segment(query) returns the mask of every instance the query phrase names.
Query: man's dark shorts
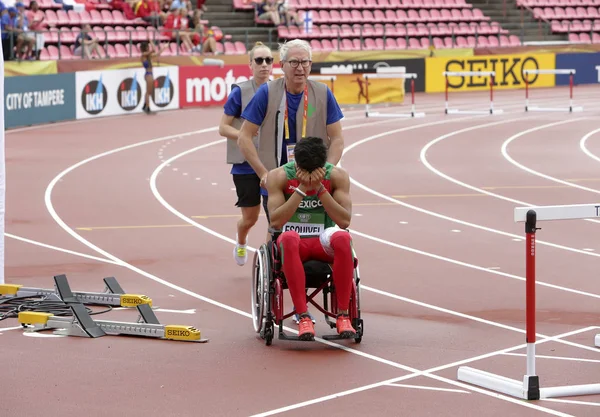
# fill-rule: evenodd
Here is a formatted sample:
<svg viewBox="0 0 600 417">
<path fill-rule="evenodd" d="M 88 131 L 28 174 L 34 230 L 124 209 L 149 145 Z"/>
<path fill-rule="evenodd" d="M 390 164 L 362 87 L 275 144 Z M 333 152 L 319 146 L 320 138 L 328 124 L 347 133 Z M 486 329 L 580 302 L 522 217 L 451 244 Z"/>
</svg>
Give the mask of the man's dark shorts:
<svg viewBox="0 0 600 417">
<path fill-rule="evenodd" d="M 260 204 L 261 198 L 260 178 L 255 174 L 233 174 L 233 181 L 235 186 L 238 199 L 236 203 L 236 207 L 254 207 Z M 267 206 L 268 197 L 263 195 L 263 207 L 267 217 L 267 221 L 270 223 Z"/>
</svg>

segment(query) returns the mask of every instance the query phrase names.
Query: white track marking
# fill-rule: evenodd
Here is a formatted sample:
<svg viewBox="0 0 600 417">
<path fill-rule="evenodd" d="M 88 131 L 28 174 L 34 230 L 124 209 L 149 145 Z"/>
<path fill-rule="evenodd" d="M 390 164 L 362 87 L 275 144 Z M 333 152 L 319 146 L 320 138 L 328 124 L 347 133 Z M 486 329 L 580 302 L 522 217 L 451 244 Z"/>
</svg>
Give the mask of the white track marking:
<svg viewBox="0 0 600 417">
<path fill-rule="evenodd" d="M 45 197 L 45 201 L 48 211 L 57 223 L 68 233 L 83 244 L 112 260 L 118 264 L 128 268 L 146 277 L 178 291 L 246 317 L 248 318 L 252 316 L 245 312 L 199 295 L 155 276 L 123 261 L 111 254 L 94 245 L 79 235 L 65 223 L 57 214 L 52 204 L 51 197 L 53 188 L 64 176 L 78 167 L 92 161 L 115 153 L 162 140 L 167 140 L 171 137 L 150 140 L 118 148 L 93 156 L 74 165 L 61 172 L 49 185 L 46 190 Z M 516 401 L 510 398 L 504 398 L 508 400 L 520 405 L 534 408 L 555 414 L 554 410 L 545 410 L 544 408 Z M 188 136 L 209 131 L 215 131 L 216 127 L 177 136 Z M 455 385 L 463 385 L 447 379 L 435 376 L 435 378 L 449 383 Z M 498 395 L 481 390 L 482 393 L 495 397 L 499 397 Z M 225 139 L 211 143 L 205 145 L 208 146 L 224 142 Z M 400 364 L 396 364 L 400 367 L 408 368 Z M 449 123 L 445 119 L 442 123 Z M 427 126 L 427 124 L 422 124 L 421 127 Z M 347 348 L 343 350 L 354 351 Z M 467 119 L 475 119 L 473 118 L 464 118 Z M 353 351 L 357 353 L 363 352 Z M 335 345 L 329 342 L 328 344 Z"/>
<path fill-rule="evenodd" d="M 5 233 L 5 236 L 13 239 L 50 249 L 74 255 L 81 257 L 115 265 L 119 265 L 118 263 L 112 260 L 101 258 L 95 256 L 73 251 L 66 249 L 43 243 L 11 234 L 9 233 Z"/>
<path fill-rule="evenodd" d="M 150 186 L 153 194 L 158 201 L 173 214 L 182 220 L 204 231 L 209 234 L 235 245 L 235 240 L 221 234 L 213 230 L 198 223 L 177 210 L 164 199 L 158 190 L 156 182 L 159 174 L 168 164 L 173 162 L 178 159 L 194 152 L 198 151 L 202 147 L 195 147 L 187 150 L 176 155 L 165 161 L 155 169 L 151 176 Z M 361 356 L 402 369 L 406 369 L 407 367 L 385 359 L 358 351 L 344 346 L 317 338 L 321 342 L 354 354 Z M 426 307 L 432 308 L 462 317 L 472 319 L 489 324 L 524 333 L 524 330 L 514 328 L 482 319 L 476 318 L 460 313 L 397 296 L 393 297 L 408 301 Z M 520 400 L 516 400 L 509 397 L 503 396 L 481 389 L 474 389 L 475 391 L 522 405 L 529 406 L 531 404 L 523 404 Z M 467 385 L 435 375 L 431 375 L 418 371 L 410 375 L 422 375 L 455 385 L 467 387 Z M 390 293 L 388 293 L 370 288 L 363 285 L 361 288 L 367 290 L 375 291 L 377 293 L 390 296 Z M 556 337 L 546 339 L 569 344 L 573 342 L 563 341 Z M 584 349 L 596 350 L 583 345 L 575 345 Z M 300 407 L 312 404 L 312 402 L 304 402 Z M 252 252 L 257 250 L 249 245 L 248 250 Z M 497 273 L 495 271 L 490 271 L 484 268 L 480 268 L 487 272 Z M 265 414 L 259 414 L 260 416 L 273 415 L 269 413 Z M 406 377 L 402 377 L 393 381 L 398 381 Z M 329 399 L 338 398 L 335 396 L 326 398 Z M 526 345 L 519 345 L 519 349 Z M 553 410 L 547 412 L 555 413 Z M 542 338 L 547 336 L 540 335 Z M 288 410 L 287 406 L 284 411 Z"/>
<path fill-rule="evenodd" d="M 432 373 L 459 366 L 484 359 L 503 354 L 503 353 L 525 348 L 526 344 L 519 345 L 477 356 L 463 360 L 394 378 L 344 391 L 337 393 L 294 404 L 251 416 L 252 417 L 265 417 L 323 402 L 360 392 L 403 381 L 423 376 L 442 381 L 446 379 Z M 463 388 L 467 390 L 479 393 L 527 407 L 537 409 L 555 415 L 564 417 L 570 415 L 549 409 L 538 409 L 536 405 L 522 401 L 524 400 L 511 397 L 453 380 L 453 385 Z M 584 328 L 537 341 L 536 344 L 541 344 L 553 341 L 557 341 L 561 338 L 566 337 L 585 332 L 590 330 L 590 328 Z"/>
<path fill-rule="evenodd" d="M 559 403 L 574 404 L 579 405 L 596 406 L 600 406 L 600 403 L 591 402 L 587 402 L 574 400 L 554 399 L 541 399 L 541 401 L 554 402 Z"/>
<path fill-rule="evenodd" d="M 465 221 L 448 216 L 419 207 L 394 198 L 381 193 L 359 182 L 355 178 L 350 177 L 351 183 L 367 192 L 380 198 L 407 208 L 429 215 L 456 223 L 463 225 L 509 237 L 521 240 L 525 238 L 522 236 Z M 344 149 L 344 155 L 353 149 L 365 143 L 406 130 L 406 128 L 394 130 L 371 136 L 353 143 Z M 582 250 L 553 243 L 542 240 L 536 239 L 536 244 L 544 245 L 572 252 L 593 256 L 600 257 L 600 254 Z M 487 127 L 497 124 L 501 122 L 493 122 L 461 130 L 462 132 L 478 128 Z M 443 177 L 451 181 L 469 188 L 473 187 L 442 174 Z M 457 133 L 454 132 L 443 136 L 447 137 Z M 503 121 L 505 123 L 513 121 L 515 119 Z M 490 193 L 484 190 L 479 190 L 483 193 Z"/>
<path fill-rule="evenodd" d="M 580 147 L 583 152 L 591 158 L 597 161 L 598 162 L 600 162 L 600 157 L 597 156 L 590 151 L 589 150 L 586 145 L 587 140 L 592 136 L 599 132 L 600 132 L 600 129 L 597 129 L 590 132 L 583 137 L 580 141 Z"/>
<path fill-rule="evenodd" d="M 2 335 L 2 333 L 6 331 L 17 330 L 21 329 L 23 330 L 25 329 L 21 326 L 15 326 L 17 327 L 0 328 L 0 335 Z"/>
<path fill-rule="evenodd" d="M 582 362 L 599 363 L 600 363 L 600 360 L 587 359 L 583 358 L 563 357 L 555 356 L 541 355 L 537 354 L 535 355 L 536 359 L 540 358 L 541 359 L 548 359 L 568 361 Z M 515 356 L 524 357 L 528 356 L 526 354 L 514 353 L 505 353 L 504 355 L 511 356 Z"/>
<path fill-rule="evenodd" d="M 521 169 L 529 173 L 542 178 L 561 184 L 571 187 L 594 193 L 596 194 L 600 194 L 600 190 L 598 190 L 583 186 L 556 178 L 532 169 L 521 164 L 512 158 L 509 154 L 507 150 L 510 143 L 529 132 L 529 130 L 513 136 L 508 139 L 502 144 L 501 151 L 504 158 L 512 164 Z M 578 120 L 583 120 L 586 118 L 580 118 L 578 119 L 568 120 L 571 122 L 580 121 Z M 600 221 L 592 219 L 583 219 L 589 221 L 596 222 L 600 223 Z"/>
<path fill-rule="evenodd" d="M 437 387 L 423 386 L 412 385 L 402 384 L 391 383 L 387 385 L 391 387 L 396 387 L 413 389 L 426 390 L 439 391 L 446 392 L 459 393 L 463 393 L 470 394 L 470 392 L 468 391 L 456 389 L 438 388 Z"/>
</svg>

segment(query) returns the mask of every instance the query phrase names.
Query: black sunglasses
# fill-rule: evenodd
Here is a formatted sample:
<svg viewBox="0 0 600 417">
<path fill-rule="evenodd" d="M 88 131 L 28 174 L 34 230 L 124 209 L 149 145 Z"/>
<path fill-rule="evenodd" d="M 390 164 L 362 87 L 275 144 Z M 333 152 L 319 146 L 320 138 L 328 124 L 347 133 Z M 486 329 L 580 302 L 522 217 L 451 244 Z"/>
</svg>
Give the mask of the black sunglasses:
<svg viewBox="0 0 600 417">
<path fill-rule="evenodd" d="M 260 57 L 256 57 L 258 58 L 254 58 L 254 62 L 258 65 L 262 65 L 264 61 L 265 62 L 269 65 L 273 63 L 273 58 L 271 57 L 265 57 L 267 58 Z"/>
</svg>

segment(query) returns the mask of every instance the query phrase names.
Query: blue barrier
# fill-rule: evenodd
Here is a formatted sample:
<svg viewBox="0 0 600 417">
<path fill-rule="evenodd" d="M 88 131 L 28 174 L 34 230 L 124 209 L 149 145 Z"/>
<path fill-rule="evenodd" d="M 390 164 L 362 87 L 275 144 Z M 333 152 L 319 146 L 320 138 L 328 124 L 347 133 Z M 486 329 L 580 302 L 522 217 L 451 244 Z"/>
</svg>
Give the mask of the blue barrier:
<svg viewBox="0 0 600 417">
<path fill-rule="evenodd" d="M 575 69 L 576 73 L 574 77 L 574 81 L 575 85 L 580 84 L 593 84 L 598 83 L 599 78 L 596 66 L 600 66 L 600 53 L 567 53 L 565 54 L 556 54 L 556 69 Z M 556 75 L 556 85 L 569 85 L 569 75 Z"/>
<path fill-rule="evenodd" d="M 5 108 L 5 128 L 34 125 L 59 121 L 72 120 L 76 119 L 76 104 L 75 73 L 42 75 L 30 76 L 14 76 L 5 78 L 4 98 Z"/>
</svg>

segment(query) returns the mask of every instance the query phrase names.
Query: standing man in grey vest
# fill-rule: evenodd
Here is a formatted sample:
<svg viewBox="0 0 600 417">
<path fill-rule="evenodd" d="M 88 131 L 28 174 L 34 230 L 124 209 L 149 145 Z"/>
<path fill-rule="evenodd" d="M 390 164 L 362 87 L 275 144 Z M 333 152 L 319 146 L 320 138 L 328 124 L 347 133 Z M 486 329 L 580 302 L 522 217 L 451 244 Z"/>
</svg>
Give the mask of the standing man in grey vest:
<svg viewBox="0 0 600 417">
<path fill-rule="evenodd" d="M 260 213 L 260 202 L 261 198 L 260 179 L 241 153 L 237 144 L 238 134 L 243 121 L 240 117 L 259 87 L 268 81 L 272 71 L 273 57 L 270 48 L 258 41 L 249 53 L 250 61 L 250 66 L 253 76 L 250 80 L 233 85 L 232 90 L 224 107 L 224 111 L 219 128 L 219 134 L 227 138 L 227 163 L 232 164 L 231 172 L 238 199 L 236 205 L 241 208 L 242 217 L 237 223 L 237 233 L 233 256 L 238 265 L 243 266 L 247 260 L 247 238 L 250 230 L 258 220 Z M 250 138 L 252 146 L 258 146 L 258 139 L 256 135 Z"/>
<path fill-rule="evenodd" d="M 238 138 L 238 145 L 244 157 L 260 178 L 261 194 L 266 197 L 266 180 L 268 172 L 294 159 L 294 150 L 295 143 L 305 137 L 319 137 L 324 139 L 328 147 L 328 162 L 336 165 L 341 158 L 344 146 L 341 123 L 343 114 L 332 92 L 325 84 L 309 80 L 312 62 L 312 51 L 309 43 L 303 40 L 296 39 L 280 45 L 280 61 L 284 76 L 276 80 L 270 81 L 260 87 L 242 114 L 243 123 Z M 263 205 L 269 221 L 267 205 L 267 199 L 263 197 Z M 258 149 L 252 139 L 258 134 Z"/>
</svg>

